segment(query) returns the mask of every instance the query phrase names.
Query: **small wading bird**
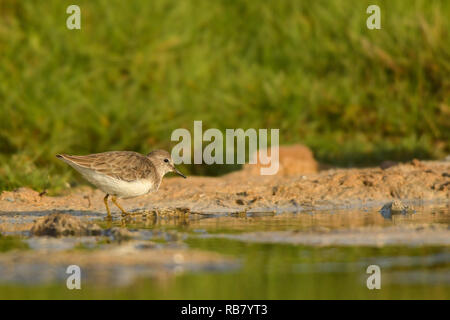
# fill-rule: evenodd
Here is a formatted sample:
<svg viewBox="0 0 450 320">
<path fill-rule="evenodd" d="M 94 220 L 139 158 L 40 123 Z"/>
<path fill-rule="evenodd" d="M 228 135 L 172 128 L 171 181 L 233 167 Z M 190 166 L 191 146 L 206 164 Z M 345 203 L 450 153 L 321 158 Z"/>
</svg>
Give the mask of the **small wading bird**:
<svg viewBox="0 0 450 320">
<path fill-rule="evenodd" d="M 82 156 L 59 154 L 55 156 L 71 166 L 83 176 L 87 180 L 107 194 L 104 199 L 108 217 L 112 217 L 108 204 L 108 198 L 111 194 L 112 201 L 122 212 L 123 217 L 128 214 L 117 202 L 117 198 L 130 198 L 140 196 L 148 193 L 157 191 L 165 174 L 169 172 L 174 172 L 183 177 L 186 178 L 174 165 L 170 155 L 167 151 L 161 150 L 156 150 L 145 156 L 139 153 L 128 151 L 115 151 L 86 155 Z"/>
</svg>

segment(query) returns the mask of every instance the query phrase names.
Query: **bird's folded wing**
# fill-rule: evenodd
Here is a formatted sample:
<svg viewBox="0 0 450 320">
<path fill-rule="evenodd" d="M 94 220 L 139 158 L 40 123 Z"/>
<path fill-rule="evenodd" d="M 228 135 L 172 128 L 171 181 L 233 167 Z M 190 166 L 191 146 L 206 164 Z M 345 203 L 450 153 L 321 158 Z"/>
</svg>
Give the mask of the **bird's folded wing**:
<svg viewBox="0 0 450 320">
<path fill-rule="evenodd" d="M 63 155 L 64 158 L 82 167 L 91 169 L 99 173 L 107 175 L 114 178 L 126 181 L 131 181 L 143 179 L 147 179 L 156 172 L 154 165 L 144 156 L 138 153 L 132 152 L 122 152 L 109 152 L 80 156 L 75 156 Z"/>
</svg>

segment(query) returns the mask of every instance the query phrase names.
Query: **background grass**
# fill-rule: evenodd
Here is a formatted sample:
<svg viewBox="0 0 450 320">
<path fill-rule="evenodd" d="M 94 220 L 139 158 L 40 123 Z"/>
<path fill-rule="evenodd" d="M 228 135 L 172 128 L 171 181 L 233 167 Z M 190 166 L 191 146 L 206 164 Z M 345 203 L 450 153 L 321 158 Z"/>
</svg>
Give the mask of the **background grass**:
<svg viewBox="0 0 450 320">
<path fill-rule="evenodd" d="M 170 134 L 174 129 L 182 127 L 192 130 L 194 120 L 203 120 L 203 128 L 280 128 L 280 144 L 303 143 L 311 147 L 319 161 L 340 165 L 369 165 L 384 159 L 440 158 L 450 151 L 450 1 L 413 0 L 370 1 L 330 0 L 311 1 L 183 0 L 122 1 L 118 0 L 75 1 L 81 8 L 82 30 L 66 29 L 66 7 L 75 2 L 62 0 L 30 1 L 1 0 L 0 9 L 0 189 L 12 189 L 20 186 L 56 190 L 77 178 L 73 171 L 55 159 L 56 152 L 82 154 L 116 149 L 146 152 L 155 148 L 171 149 Z M 380 4 L 382 16 L 382 30 L 367 30 L 365 10 L 369 4 Z M 183 169 L 199 174 L 216 174 L 227 169 L 191 166 Z"/>
</svg>

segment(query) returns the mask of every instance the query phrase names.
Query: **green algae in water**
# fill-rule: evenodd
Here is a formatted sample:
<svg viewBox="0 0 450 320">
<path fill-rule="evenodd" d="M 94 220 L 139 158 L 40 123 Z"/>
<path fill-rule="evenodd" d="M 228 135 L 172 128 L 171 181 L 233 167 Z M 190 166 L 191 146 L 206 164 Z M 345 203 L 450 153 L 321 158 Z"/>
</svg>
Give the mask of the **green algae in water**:
<svg viewBox="0 0 450 320">
<path fill-rule="evenodd" d="M 0 234 L 0 252 L 5 252 L 16 249 L 17 250 L 25 250 L 29 249 L 29 247 L 27 243 L 23 242 L 21 238 L 16 236 L 4 236 Z"/>
</svg>

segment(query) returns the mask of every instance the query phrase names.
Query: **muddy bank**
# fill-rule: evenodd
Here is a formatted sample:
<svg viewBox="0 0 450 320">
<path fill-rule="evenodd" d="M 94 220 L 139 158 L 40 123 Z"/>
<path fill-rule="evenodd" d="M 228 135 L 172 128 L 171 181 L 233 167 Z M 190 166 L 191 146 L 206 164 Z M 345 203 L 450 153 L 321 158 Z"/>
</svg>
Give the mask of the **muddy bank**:
<svg viewBox="0 0 450 320">
<path fill-rule="evenodd" d="M 447 225 L 435 224 L 421 224 L 419 225 L 409 225 L 382 227 L 378 226 L 336 230 L 330 230 L 326 228 L 317 228 L 308 232 L 303 232 L 298 230 L 288 231 L 257 232 L 237 234 L 223 234 L 207 235 L 203 237 L 221 238 L 230 239 L 248 242 L 265 243 L 278 243 L 314 246 L 350 246 L 379 247 L 388 245 L 419 246 L 450 246 L 450 229 Z"/>
<path fill-rule="evenodd" d="M 331 169 L 309 174 L 296 174 L 288 176 L 263 176 L 251 174 L 247 169 L 217 178 L 208 177 L 170 178 L 163 180 L 160 190 L 156 193 L 132 199 L 122 200 L 123 206 L 130 211 L 137 210 L 170 209 L 180 208 L 203 214 L 224 212 L 263 211 L 296 211 L 333 208 L 368 208 L 381 207 L 385 202 L 401 199 L 415 203 L 445 201 L 450 200 L 450 162 L 422 161 L 414 160 L 410 162 L 397 165 L 393 163 L 386 166 L 360 169 Z M 52 197 L 24 188 L 11 192 L 3 192 L 0 196 L 0 212 L 7 213 L 32 211 L 47 213 L 52 210 L 71 210 L 85 212 L 85 214 L 102 215 L 105 211 L 102 192 L 89 187 L 82 187 L 67 191 L 65 195 Z M 119 211 L 112 206 L 116 215 Z"/>
</svg>

